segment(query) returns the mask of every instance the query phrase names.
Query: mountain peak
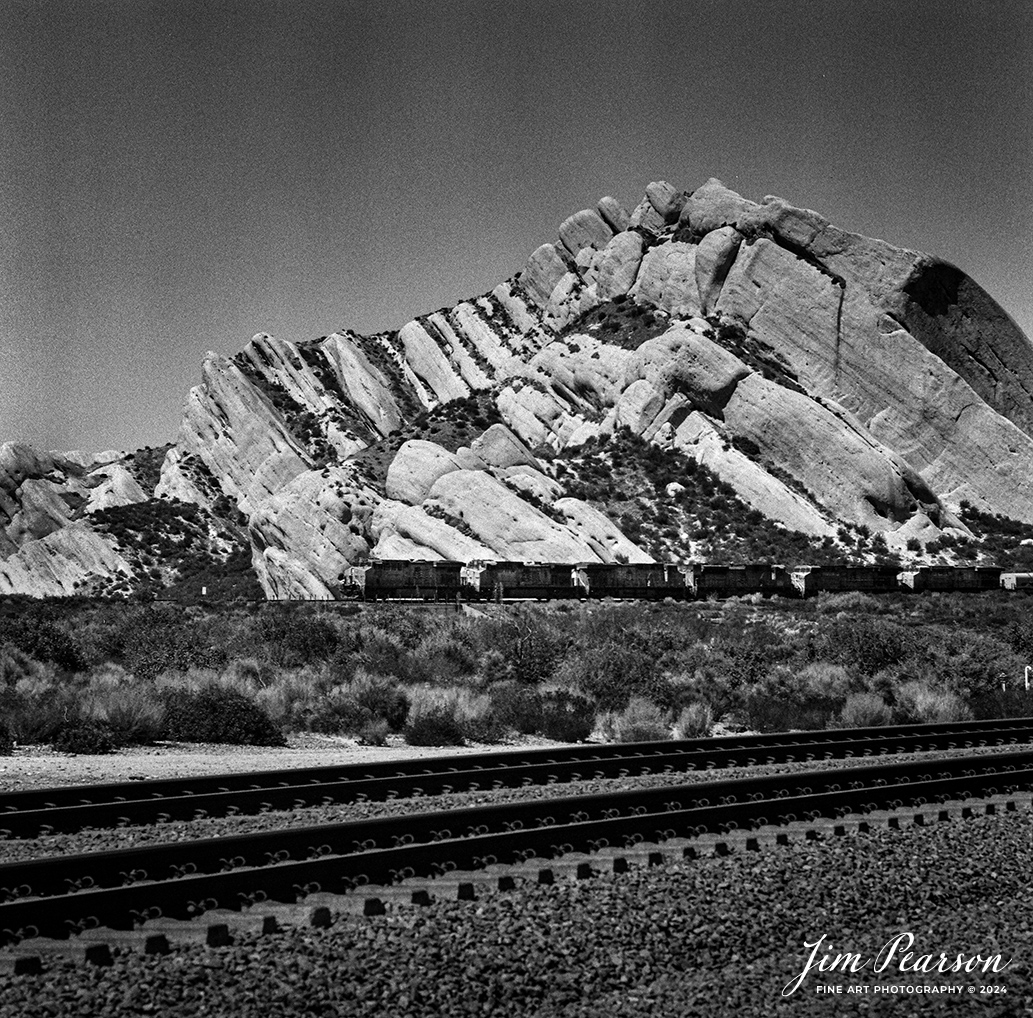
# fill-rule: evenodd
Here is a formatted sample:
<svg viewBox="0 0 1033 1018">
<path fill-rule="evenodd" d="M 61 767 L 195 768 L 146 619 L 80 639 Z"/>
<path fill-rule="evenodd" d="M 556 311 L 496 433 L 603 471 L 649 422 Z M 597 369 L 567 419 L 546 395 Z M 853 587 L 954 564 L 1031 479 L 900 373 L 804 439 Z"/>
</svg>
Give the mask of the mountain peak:
<svg viewBox="0 0 1033 1018">
<path fill-rule="evenodd" d="M 752 202 L 713 178 L 691 192 L 654 180 L 630 214 L 611 196 L 566 218 L 511 279 L 477 297 L 415 319 L 396 331 L 363 336 L 345 330 L 298 345 L 259 332 L 231 359 L 209 353 L 157 482 L 145 490 L 111 478 L 112 463 L 77 461 L 79 477 L 30 450 L 6 446 L 0 456 L 0 589 L 67 593 L 69 585 L 48 575 L 29 581 L 48 536 L 73 525 L 86 534 L 76 589 L 161 589 L 184 580 L 176 570 L 157 574 L 137 539 L 153 516 L 168 535 L 195 532 L 215 568 L 248 553 L 263 591 L 273 597 L 333 597 L 350 565 L 376 557 L 610 562 L 721 556 L 732 562 L 759 557 L 814 561 L 822 556 L 929 558 L 929 545 L 973 540 L 962 509 L 1033 525 L 1033 348 L 1000 307 L 962 271 L 935 258 L 839 229 L 819 214 L 773 196 Z M 90 500 L 103 470 L 116 505 Z M 75 560 L 75 548 L 65 539 L 59 554 Z"/>
</svg>

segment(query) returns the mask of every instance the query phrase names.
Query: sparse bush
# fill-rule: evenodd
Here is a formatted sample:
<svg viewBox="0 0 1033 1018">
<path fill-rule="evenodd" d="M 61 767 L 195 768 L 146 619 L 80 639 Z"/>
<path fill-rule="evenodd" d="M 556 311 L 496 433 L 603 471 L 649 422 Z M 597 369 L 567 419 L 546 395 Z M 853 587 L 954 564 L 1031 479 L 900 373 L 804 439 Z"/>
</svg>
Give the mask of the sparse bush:
<svg viewBox="0 0 1033 1018">
<path fill-rule="evenodd" d="M 268 685 L 257 690 L 253 696 L 254 701 L 266 712 L 273 724 L 282 730 L 293 731 L 310 729 L 309 719 L 315 715 L 326 691 L 326 680 L 316 676 L 308 668 L 280 674 Z"/>
<path fill-rule="evenodd" d="M 532 734 L 540 730 L 542 723 L 542 698 L 537 689 L 514 680 L 509 680 L 493 686 L 489 691 L 493 713 L 500 725 L 507 729 L 523 734 Z"/>
<path fill-rule="evenodd" d="M 812 730 L 826 728 L 831 718 L 839 711 L 843 697 L 826 695 L 835 690 L 842 669 L 819 664 L 797 675 L 789 666 L 778 666 L 772 669 L 750 689 L 744 701 L 744 714 L 746 722 L 750 727 L 762 732 L 786 731 L 795 729 Z M 816 690 L 808 687 L 813 683 Z"/>
<path fill-rule="evenodd" d="M 53 741 L 53 748 L 59 752 L 84 755 L 99 755 L 112 753 L 119 744 L 110 726 L 102 721 L 91 719 L 82 719 L 61 729 Z"/>
<path fill-rule="evenodd" d="M 907 632 L 896 623 L 879 616 L 865 615 L 840 616 L 834 619 L 823 630 L 819 648 L 823 659 L 855 668 L 862 673 L 871 675 L 903 660 L 907 653 L 909 641 Z"/>
<path fill-rule="evenodd" d="M 430 634 L 421 641 L 410 658 L 408 674 L 398 673 L 399 677 L 445 685 L 450 685 L 458 678 L 473 674 L 476 668 L 476 659 L 468 641 L 452 631 L 438 631 Z"/>
<path fill-rule="evenodd" d="M 604 742 L 610 743 L 618 741 L 617 736 L 617 724 L 620 717 L 620 712 L 611 711 L 597 713 L 595 722 L 594 735 L 599 739 Z"/>
<path fill-rule="evenodd" d="M 708 703 L 696 702 L 687 705 L 682 709 L 676 721 L 674 734 L 676 739 L 693 739 L 709 737 L 714 723 L 714 712 Z"/>
<path fill-rule="evenodd" d="M 177 689 L 168 690 L 164 695 L 166 710 L 165 737 L 173 741 L 263 745 L 273 746 L 284 745 L 286 740 L 265 711 L 254 701 L 233 690 L 210 686 L 201 690 Z"/>
<path fill-rule="evenodd" d="M 6 696 L 6 721 L 13 737 L 20 744 L 51 744 L 62 730 L 81 719 L 81 709 L 74 690 L 45 681 L 22 680 L 15 689 Z"/>
<path fill-rule="evenodd" d="M 542 710 L 541 733 L 548 738 L 566 742 L 581 742 L 587 740 L 595 726 L 596 703 L 589 697 L 563 689 L 551 688 L 542 691 Z"/>
<path fill-rule="evenodd" d="M 85 719 L 104 725 L 119 744 L 148 744 L 163 737 L 166 706 L 152 686 L 125 682 L 106 682 L 91 681 L 84 696 L 82 710 Z"/>
<path fill-rule="evenodd" d="M 972 697 L 970 705 L 977 719 L 1009 718 L 1024 718 L 1033 716 L 1033 688 L 1027 689 L 1016 684 L 1011 684 L 1002 689 L 996 685 L 986 688 Z"/>
<path fill-rule="evenodd" d="M 230 687 L 248 691 L 252 693 L 267 686 L 271 678 L 270 669 L 259 663 L 256 658 L 233 659 L 221 675 L 220 683 L 224 679 Z"/>
<path fill-rule="evenodd" d="M 465 736 L 458 706 L 455 696 L 449 697 L 447 691 L 422 689 L 416 691 L 411 699 L 410 708 L 403 733 L 406 742 L 411 745 L 440 746 L 459 746 L 465 744 Z"/>
<path fill-rule="evenodd" d="M 879 603 L 876 598 L 861 591 L 831 592 L 822 590 L 817 596 L 815 604 L 818 614 L 829 615 L 836 615 L 842 612 L 867 613 L 876 613 L 879 609 Z"/>
<path fill-rule="evenodd" d="M 489 649 L 480 656 L 477 663 L 477 672 L 482 678 L 484 685 L 489 686 L 507 681 L 514 678 L 514 667 L 502 652 L 494 649 Z"/>
<path fill-rule="evenodd" d="M 896 708 L 899 720 L 905 723 L 945 723 L 969 720 L 973 717 L 971 709 L 957 694 L 941 688 L 935 688 L 924 682 L 914 681 L 903 684 L 898 692 Z"/>
<path fill-rule="evenodd" d="M 48 674 L 46 666 L 37 661 L 28 654 L 11 644 L 2 644 L 0 648 L 0 689 L 7 687 L 13 687 L 21 680 L 27 678 L 41 678 Z"/>
<path fill-rule="evenodd" d="M 372 746 L 385 746 L 389 729 L 388 723 L 382 718 L 373 718 L 362 727 L 358 734 L 358 741 L 361 745 Z"/>
<path fill-rule="evenodd" d="M 373 715 L 384 720 L 391 731 L 399 731 L 403 728 L 410 706 L 408 696 L 392 678 L 369 673 L 363 669 L 359 669 L 345 687 L 355 702 L 364 707 Z"/>
<path fill-rule="evenodd" d="M 874 727 L 888 725 L 892 717 L 892 711 L 883 698 L 871 692 L 857 692 L 847 697 L 839 716 L 839 726 L 845 728 Z"/>
<path fill-rule="evenodd" d="M 591 698 L 605 711 L 621 711 L 626 707 L 632 695 L 645 692 L 645 688 L 655 681 L 664 687 L 666 680 L 656 679 L 654 666 L 648 655 L 634 648 L 620 647 L 608 643 L 601 646 L 590 646 L 568 655 L 556 669 L 553 676 L 555 685 L 568 689 L 578 689 Z"/>
<path fill-rule="evenodd" d="M 343 685 L 334 688 L 314 704 L 309 713 L 303 716 L 304 726 L 309 730 L 329 734 L 357 735 L 375 720 L 375 715 L 369 708 L 359 703 L 350 692 L 347 686 Z"/>
<path fill-rule="evenodd" d="M 654 703 L 642 697 L 632 697 L 628 705 L 616 720 L 615 731 L 617 741 L 623 743 L 654 741 L 662 741 L 670 738 L 670 724 L 664 712 Z"/>
</svg>

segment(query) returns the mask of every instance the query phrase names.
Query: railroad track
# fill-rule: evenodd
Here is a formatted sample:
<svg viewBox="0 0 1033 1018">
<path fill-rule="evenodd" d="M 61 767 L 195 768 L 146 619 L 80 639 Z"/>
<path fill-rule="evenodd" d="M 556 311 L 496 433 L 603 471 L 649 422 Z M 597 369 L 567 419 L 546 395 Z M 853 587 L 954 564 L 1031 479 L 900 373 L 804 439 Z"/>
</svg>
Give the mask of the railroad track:
<svg viewBox="0 0 1033 1018">
<path fill-rule="evenodd" d="M 0 794 L 0 837 L 27 838 L 94 827 L 145 824 L 353 802 L 562 782 L 814 760 L 1033 743 L 1033 719 L 756 735 L 618 745 L 584 745 L 535 750 L 500 751 L 418 761 L 403 761 L 59 788 Z"/>
<path fill-rule="evenodd" d="M 306 827 L 0 865 L 0 943 L 29 950 L 43 938 L 118 942 L 119 930 L 129 935 L 158 921 L 175 923 L 217 912 L 236 914 L 332 896 L 346 896 L 368 885 L 396 886 L 405 881 L 438 881 L 452 872 L 518 865 L 534 859 L 557 859 L 624 847 L 807 822 L 903 809 L 940 812 L 938 804 L 1025 793 L 1033 788 L 1033 748 L 1004 752 L 893 762 L 555 798 Z M 803 740 L 804 751 L 825 744 L 816 738 Z M 978 738 L 997 738 L 987 727 Z"/>
</svg>

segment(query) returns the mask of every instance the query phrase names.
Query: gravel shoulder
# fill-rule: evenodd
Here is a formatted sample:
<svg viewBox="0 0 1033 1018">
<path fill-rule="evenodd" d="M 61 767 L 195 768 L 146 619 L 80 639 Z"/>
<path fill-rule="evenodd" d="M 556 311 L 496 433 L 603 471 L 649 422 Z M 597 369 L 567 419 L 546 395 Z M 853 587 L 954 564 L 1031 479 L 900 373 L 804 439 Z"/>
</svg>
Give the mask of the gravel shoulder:
<svg viewBox="0 0 1033 1018">
<path fill-rule="evenodd" d="M 45 746 L 18 746 L 11 757 L 0 757 L 0 793 L 34 789 L 138 780 L 190 777 L 291 768 L 303 768 L 471 754 L 508 747 L 473 745 L 462 747 L 417 747 L 408 745 L 399 736 L 391 737 L 385 747 L 363 746 L 348 738 L 301 733 L 288 736 L 288 746 L 268 747 L 174 743 L 127 747 L 111 754 L 95 756 L 58 753 Z M 545 748 L 558 744 L 547 740 L 527 738 L 510 748 Z"/>
</svg>

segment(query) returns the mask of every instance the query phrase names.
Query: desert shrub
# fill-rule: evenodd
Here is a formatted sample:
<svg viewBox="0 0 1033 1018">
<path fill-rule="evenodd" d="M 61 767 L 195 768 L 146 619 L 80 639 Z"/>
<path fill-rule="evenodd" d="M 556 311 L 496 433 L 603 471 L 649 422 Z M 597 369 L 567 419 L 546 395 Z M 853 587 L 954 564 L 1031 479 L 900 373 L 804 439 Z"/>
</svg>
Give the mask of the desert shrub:
<svg viewBox="0 0 1033 1018">
<path fill-rule="evenodd" d="M 591 734 L 595 726 L 596 703 L 587 696 L 564 689 L 553 688 L 541 691 L 542 709 L 541 734 L 551 739 L 567 742 L 584 742 Z"/>
<path fill-rule="evenodd" d="M 962 627 L 929 626 L 924 628 L 906 665 L 913 676 L 931 686 L 940 687 L 954 693 L 965 700 L 1022 680 L 1027 659 L 1015 653 L 1011 645 L 990 635 Z"/>
<path fill-rule="evenodd" d="M 864 674 L 872 675 L 899 662 L 905 657 L 909 643 L 907 631 L 897 624 L 882 616 L 865 616 L 838 617 L 823 625 L 818 643 L 819 657 L 830 662 L 854 668 Z"/>
<path fill-rule="evenodd" d="M 666 740 L 670 738 L 670 725 L 666 714 L 653 702 L 643 697 L 631 697 L 627 706 L 617 719 L 615 727 L 615 733 L 618 742 L 624 743 Z"/>
<path fill-rule="evenodd" d="M 473 741 L 485 743 L 496 743 L 501 741 L 506 733 L 506 728 L 494 712 L 492 698 L 485 694 L 474 694 L 465 689 L 460 701 L 460 721 L 466 738 Z"/>
<path fill-rule="evenodd" d="M 976 719 L 1015 718 L 1033 717 L 1033 688 L 1026 689 L 1023 683 L 1007 683 L 1002 690 L 1001 685 L 991 684 L 973 694 L 968 701 Z"/>
<path fill-rule="evenodd" d="M 763 733 L 788 731 L 797 727 L 798 713 L 793 704 L 777 693 L 765 688 L 753 688 L 745 697 L 742 710 L 742 720 L 749 728 Z"/>
<path fill-rule="evenodd" d="M 672 705 L 675 711 L 694 703 L 705 704 L 711 709 L 714 719 L 718 720 L 742 708 L 745 685 L 731 676 L 725 656 L 719 653 L 705 655 L 694 668 L 696 654 L 693 648 L 680 663 L 688 664 L 691 670 L 678 672 L 667 677 L 672 695 Z"/>
<path fill-rule="evenodd" d="M 454 746 L 464 745 L 466 741 L 459 706 L 455 698 L 447 696 L 444 690 L 430 691 L 423 689 L 415 692 L 411 699 L 410 709 L 403 731 L 405 740 L 409 745 Z"/>
<path fill-rule="evenodd" d="M 593 736 L 599 740 L 608 743 L 617 742 L 617 726 L 620 716 L 620 712 L 612 711 L 604 711 L 596 714 Z"/>
<path fill-rule="evenodd" d="M 794 729 L 812 730 L 825 728 L 842 707 L 850 678 L 843 668 L 819 663 L 809 666 L 799 673 L 787 666 L 777 666 L 751 687 L 744 701 L 743 711 L 746 723 L 761 732 L 786 731 Z"/>
<path fill-rule="evenodd" d="M 252 693 L 268 685 L 272 678 L 272 671 L 268 665 L 263 665 L 254 657 L 233 659 L 225 669 L 220 677 L 220 684 L 224 683 L 230 687 L 248 691 Z"/>
<path fill-rule="evenodd" d="M 326 662 L 333 656 L 338 644 L 337 630 L 327 619 L 298 612 L 290 611 L 263 616 L 263 633 L 270 661 L 280 667 L 291 668 Z"/>
<path fill-rule="evenodd" d="M 20 681 L 27 678 L 41 678 L 48 674 L 47 667 L 23 651 L 11 644 L 2 644 L 0 648 L 0 689 L 7 687 L 13 687 Z"/>
<path fill-rule="evenodd" d="M 122 664 L 139 679 L 152 679 L 167 671 L 186 671 L 192 669 L 218 670 L 226 665 L 228 646 L 224 624 L 217 618 L 200 617 L 169 606 L 136 607 L 125 613 L 114 639 L 121 650 Z"/>
<path fill-rule="evenodd" d="M 374 746 L 382 746 L 386 745 L 389 728 L 388 723 L 382 718 L 373 718 L 364 725 L 358 734 L 358 741 L 361 745 Z"/>
<path fill-rule="evenodd" d="M 130 675 L 120 676 L 109 669 L 91 677 L 82 701 L 83 718 L 106 726 L 118 744 L 147 744 L 161 738 L 164 732 L 166 706 L 152 685 L 134 683 Z"/>
<path fill-rule="evenodd" d="M 513 665 L 500 650 L 490 649 L 480 655 L 477 662 L 477 674 L 480 675 L 485 686 L 489 686 L 510 680 L 515 677 L 515 670 Z"/>
<path fill-rule="evenodd" d="M 212 686 L 200 690 L 178 689 L 167 690 L 164 695 L 166 710 L 164 737 L 173 741 L 194 742 L 208 742 L 275 746 L 285 744 L 285 740 L 268 715 L 256 702 L 235 691 Z"/>
<path fill-rule="evenodd" d="M 306 729 L 327 734 L 357 735 L 376 718 L 374 713 L 367 707 L 359 703 L 349 691 L 347 686 L 339 686 L 331 690 L 323 697 L 314 703 L 309 710 L 301 719 Z"/>
<path fill-rule="evenodd" d="M 4 620 L 0 632 L 0 640 L 16 647 L 28 656 L 42 662 L 50 662 L 63 671 L 75 671 L 83 666 L 74 644 L 67 633 L 50 621 L 30 614 L 18 618 Z"/>
<path fill-rule="evenodd" d="M 882 697 L 870 692 L 859 692 L 848 695 L 839 714 L 839 725 L 844 728 L 871 727 L 888 725 L 892 717 L 892 710 Z"/>
<path fill-rule="evenodd" d="M 275 726 L 286 731 L 306 730 L 310 728 L 308 721 L 315 713 L 326 692 L 326 679 L 312 673 L 308 668 L 281 672 L 267 685 L 255 691 L 252 698 L 266 713 Z"/>
<path fill-rule="evenodd" d="M 376 717 L 383 719 L 387 724 L 390 731 L 399 731 L 403 728 L 410 706 L 409 699 L 404 690 L 390 677 L 371 674 L 363 669 L 359 669 L 345 687 L 352 698 Z"/>
<path fill-rule="evenodd" d="M 15 740 L 21 744 L 43 744 L 52 743 L 62 729 L 78 721 L 83 713 L 74 689 L 44 680 L 22 680 L 5 697 L 5 715 L 7 724 Z"/>
<path fill-rule="evenodd" d="M 548 679 L 562 658 L 569 640 L 551 620 L 537 615 L 531 609 L 520 614 L 516 615 L 510 625 L 499 628 L 497 632 L 498 640 L 496 646 L 512 665 L 513 674 L 519 681 L 530 684 L 538 684 Z"/>
<path fill-rule="evenodd" d="M 969 720 L 973 716 L 970 708 L 957 694 L 921 681 L 913 681 L 904 684 L 898 691 L 896 709 L 898 720 L 904 723 L 945 723 Z"/>
<path fill-rule="evenodd" d="M 500 725 L 506 729 L 515 731 L 521 734 L 532 734 L 540 730 L 542 723 L 542 698 L 537 689 L 514 680 L 509 680 L 497 684 L 489 689 L 493 712 Z"/>
<path fill-rule="evenodd" d="M 846 698 L 852 685 L 851 676 L 844 666 L 823 661 L 816 661 L 804 667 L 800 672 L 798 678 L 803 696 L 807 702 L 817 702 L 827 701 L 831 707 L 839 707 Z"/>
<path fill-rule="evenodd" d="M 476 657 L 468 641 L 455 632 L 437 631 L 424 638 L 411 656 L 408 673 L 398 673 L 400 678 L 446 685 L 453 683 L 459 677 L 472 674 L 476 668 Z"/>
<path fill-rule="evenodd" d="M 835 615 L 841 612 L 870 613 L 879 612 L 879 603 L 876 598 L 861 591 L 832 592 L 822 591 L 816 596 L 815 607 L 819 614 L 828 615 Z"/>
<path fill-rule="evenodd" d="M 708 703 L 694 702 L 684 706 L 678 716 L 675 726 L 674 735 L 676 739 L 692 739 L 709 737 L 714 723 L 714 712 Z"/>
<path fill-rule="evenodd" d="M 610 645 L 596 646 L 590 645 L 566 656 L 553 673 L 553 683 L 568 689 L 577 689 L 592 698 L 603 711 L 622 711 L 634 694 L 646 695 L 646 691 L 652 687 L 665 690 L 665 695 L 669 695 L 669 688 L 662 677 L 656 675 L 653 660 L 642 651 Z"/>
<path fill-rule="evenodd" d="M 409 653 L 396 636 L 383 630 L 372 627 L 364 627 L 360 634 L 361 648 L 351 666 L 353 673 L 360 666 L 375 674 L 409 677 L 411 670 L 410 657 Z M 347 662 L 341 662 L 344 667 L 348 667 Z"/>
<path fill-rule="evenodd" d="M 111 753 L 120 744 L 110 726 L 102 721 L 94 719 L 82 719 L 60 729 L 53 741 L 53 748 L 60 752 L 85 755 L 99 755 Z"/>
</svg>

